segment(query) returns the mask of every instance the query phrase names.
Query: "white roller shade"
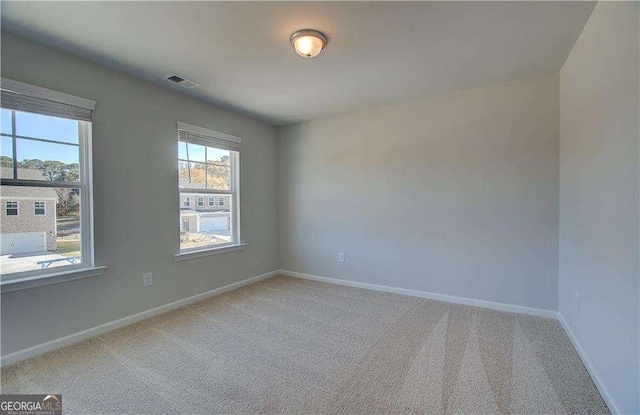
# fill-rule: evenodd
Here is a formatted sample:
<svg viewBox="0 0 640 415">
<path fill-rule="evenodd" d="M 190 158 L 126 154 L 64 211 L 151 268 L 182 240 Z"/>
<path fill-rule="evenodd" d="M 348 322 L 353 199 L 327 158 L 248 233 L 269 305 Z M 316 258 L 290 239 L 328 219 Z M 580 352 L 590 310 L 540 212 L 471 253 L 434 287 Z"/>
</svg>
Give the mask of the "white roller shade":
<svg viewBox="0 0 640 415">
<path fill-rule="evenodd" d="M 238 137 L 223 133 L 180 122 L 178 123 L 179 139 L 182 141 L 226 150 L 239 152 L 241 139 Z"/>
</svg>

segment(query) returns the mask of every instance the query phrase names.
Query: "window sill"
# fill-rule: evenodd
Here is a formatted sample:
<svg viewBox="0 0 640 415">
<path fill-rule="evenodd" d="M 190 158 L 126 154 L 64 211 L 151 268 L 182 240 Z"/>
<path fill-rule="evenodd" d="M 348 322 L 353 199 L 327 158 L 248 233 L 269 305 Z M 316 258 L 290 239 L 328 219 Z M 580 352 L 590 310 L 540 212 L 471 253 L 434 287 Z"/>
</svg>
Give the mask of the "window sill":
<svg viewBox="0 0 640 415">
<path fill-rule="evenodd" d="M 49 285 L 67 282 L 81 279 L 103 275 L 106 269 L 106 266 L 97 266 L 99 267 L 82 268 L 34 276 L 27 277 L 1 282 L 0 286 L 2 294 L 9 292 L 17 291 Z"/>
<path fill-rule="evenodd" d="M 174 260 L 179 261 L 188 260 L 188 259 L 201 257 L 235 251 L 242 250 L 248 245 L 245 243 L 239 243 L 241 244 L 227 245 L 220 247 L 204 249 L 200 250 L 188 251 L 183 252 L 174 255 Z"/>
</svg>

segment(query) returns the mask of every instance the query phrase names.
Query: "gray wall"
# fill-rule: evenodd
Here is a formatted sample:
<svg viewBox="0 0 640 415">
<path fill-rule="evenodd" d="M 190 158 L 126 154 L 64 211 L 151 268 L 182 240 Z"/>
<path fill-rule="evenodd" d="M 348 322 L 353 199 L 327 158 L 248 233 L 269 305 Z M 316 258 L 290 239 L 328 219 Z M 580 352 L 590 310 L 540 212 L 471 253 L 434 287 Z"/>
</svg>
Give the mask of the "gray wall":
<svg viewBox="0 0 640 415">
<path fill-rule="evenodd" d="M 93 125 L 95 212 L 95 246 L 97 263 L 109 266 L 104 276 L 1 295 L 2 354 L 9 353 L 250 277 L 275 270 L 277 266 L 277 141 L 274 127 L 187 97 L 2 32 L 2 76 L 95 100 L 97 104 Z M 177 138 L 176 121 L 183 121 L 242 137 L 241 156 L 241 217 L 243 238 L 248 244 L 246 250 L 177 262 L 172 259 L 178 242 Z M 154 272 L 154 285 L 147 288 L 142 287 L 143 272 Z"/>
<path fill-rule="evenodd" d="M 560 74 L 560 244 L 559 311 L 566 320 L 623 413 L 640 413 L 639 390 L 639 283 L 639 116 L 639 4 L 635 2 L 600 2 L 596 7 Z M 580 295 L 580 309 L 576 309 L 575 292 Z"/>
<path fill-rule="evenodd" d="M 283 269 L 329 277 L 552 310 L 557 310 L 558 242 L 558 74 L 552 73 L 530 79 L 507 82 L 487 87 L 280 128 L 279 148 L 280 264 Z M 346 262 L 341 264 L 336 261 L 339 250 L 345 253 Z"/>
</svg>

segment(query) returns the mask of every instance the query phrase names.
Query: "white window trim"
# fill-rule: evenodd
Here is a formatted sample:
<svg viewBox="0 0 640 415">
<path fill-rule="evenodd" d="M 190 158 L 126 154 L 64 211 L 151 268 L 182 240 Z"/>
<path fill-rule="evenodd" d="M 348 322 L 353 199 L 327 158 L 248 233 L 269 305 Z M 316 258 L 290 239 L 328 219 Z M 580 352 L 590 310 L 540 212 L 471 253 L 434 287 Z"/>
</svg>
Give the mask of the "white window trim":
<svg viewBox="0 0 640 415">
<path fill-rule="evenodd" d="M 205 207 L 204 196 L 197 196 L 196 199 L 196 206 L 199 207 Z"/>
<path fill-rule="evenodd" d="M 1 292 L 4 293 L 23 290 L 43 286 L 67 282 L 81 279 L 103 275 L 107 267 L 105 266 L 96 266 L 87 268 L 59 271 L 35 276 L 9 280 L 1 284 Z"/>
<path fill-rule="evenodd" d="M 230 190 L 227 194 L 231 197 L 231 235 L 235 235 L 235 241 L 225 244 L 210 245 L 210 246 L 185 249 L 181 249 L 180 244 L 180 238 L 178 233 L 176 253 L 173 258 L 177 261 L 234 251 L 242 250 L 248 245 L 242 239 L 241 235 L 240 216 L 240 151 L 230 151 L 231 165 L 231 186 Z M 239 144 L 241 143 L 241 138 L 228 134 L 182 122 L 177 123 L 178 131 L 185 131 L 204 136 L 224 140 Z M 197 189 L 180 189 L 178 186 L 179 191 L 189 192 Z M 181 228 L 181 223 L 179 223 L 178 231 L 179 233 Z"/>
<path fill-rule="evenodd" d="M 188 197 L 183 196 L 183 207 L 190 207 L 190 197 L 186 196 Z"/>
<path fill-rule="evenodd" d="M 10 201 L 6 201 L 5 204 L 5 216 L 19 216 L 19 201 L 16 201 L 12 200 Z M 16 211 L 16 215 L 9 215 L 8 212 L 9 209 L 15 209 Z M 16 205 L 16 207 L 15 208 L 11 207 L 12 208 L 8 207 L 9 202 L 10 203 L 15 203 Z"/>
<path fill-rule="evenodd" d="M 174 254 L 174 261 L 181 261 L 201 257 L 219 254 L 229 252 L 241 250 L 245 249 L 247 245 L 246 243 L 231 243 L 229 244 L 221 244 L 213 246 L 210 248 L 200 248 L 188 250 L 184 250 L 178 254 Z"/>
<path fill-rule="evenodd" d="M 82 239 L 82 254 L 83 260 L 81 264 L 58 267 L 43 272 L 43 270 L 36 270 L 9 274 L 11 279 L 5 280 L 0 279 L 0 289 L 2 293 L 32 288 L 101 275 L 105 272 L 106 266 L 96 266 L 94 252 L 93 186 L 92 149 L 92 123 L 79 121 L 80 180 L 81 198 L 81 208 L 84 212 L 81 216 L 81 229 L 84 233 Z M 0 78 L 0 85 L 2 89 L 33 97 L 75 106 L 95 111 L 95 101 L 5 78 Z M 7 185 L 11 185 L 11 180 L 7 180 Z M 21 180 L 13 179 L 17 182 Z"/>
<path fill-rule="evenodd" d="M 215 207 L 215 196 L 209 196 L 208 199 L 208 206 L 211 207 Z"/>
<path fill-rule="evenodd" d="M 33 281 L 37 279 L 44 280 L 53 276 L 61 274 L 68 274 L 76 271 L 83 275 L 88 271 L 96 269 L 94 259 L 93 194 L 91 148 L 91 123 L 87 122 L 79 122 L 80 183 L 76 188 L 80 189 L 81 208 L 83 212 L 80 216 L 82 262 L 78 264 L 67 265 L 45 270 L 35 270 L 13 273 L 2 276 L 9 279 L 0 281 L 0 285 L 11 284 L 24 280 Z M 32 282 L 27 288 L 38 285 Z M 44 282 L 39 285 L 50 285 Z"/>
<path fill-rule="evenodd" d="M 37 200 L 38 201 L 34 201 L 34 206 L 33 204 L 34 210 L 34 216 L 46 216 L 47 212 L 46 206 L 46 202 L 45 201 Z M 37 204 L 42 202 L 43 206 L 42 208 L 37 208 Z M 42 209 L 43 211 L 44 212 L 40 214 L 35 211 L 38 209 Z"/>
</svg>

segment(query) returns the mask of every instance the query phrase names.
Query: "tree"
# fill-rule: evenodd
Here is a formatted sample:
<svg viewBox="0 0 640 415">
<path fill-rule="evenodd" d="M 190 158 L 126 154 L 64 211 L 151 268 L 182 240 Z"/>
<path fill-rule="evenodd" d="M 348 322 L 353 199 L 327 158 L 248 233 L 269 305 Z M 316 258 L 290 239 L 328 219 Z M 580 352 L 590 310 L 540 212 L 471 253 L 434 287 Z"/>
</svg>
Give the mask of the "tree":
<svg viewBox="0 0 640 415">
<path fill-rule="evenodd" d="M 54 160 L 48 160 L 44 161 L 39 159 L 25 159 L 18 162 L 18 167 L 21 168 L 34 169 L 38 170 L 42 173 L 46 180 L 66 182 L 77 181 L 79 178 L 79 163 L 69 163 L 69 164 Z"/>
<path fill-rule="evenodd" d="M 187 181 L 191 183 L 201 184 L 204 188 L 205 182 L 208 189 L 230 190 L 231 180 L 229 160 L 229 156 L 224 156 L 220 162 L 216 161 L 215 164 L 207 163 L 192 163 L 182 162 L 179 163 L 179 178 Z"/>
<path fill-rule="evenodd" d="M 80 199 L 79 198 L 79 189 L 62 188 L 58 188 L 54 190 L 58 196 L 58 202 L 56 207 L 58 216 L 71 216 L 79 214 Z"/>
<path fill-rule="evenodd" d="M 17 163 L 17 167 L 21 169 L 31 169 L 40 171 L 46 181 L 75 182 L 79 180 L 79 163 L 65 163 L 55 160 L 25 159 Z M 56 209 L 59 216 L 77 215 L 79 212 L 79 189 L 60 188 L 54 189 L 58 197 L 58 201 Z M 0 161 L 2 167 L 13 167 L 13 158 L 6 156 L 1 156 Z"/>
</svg>

